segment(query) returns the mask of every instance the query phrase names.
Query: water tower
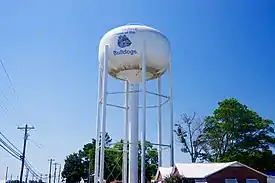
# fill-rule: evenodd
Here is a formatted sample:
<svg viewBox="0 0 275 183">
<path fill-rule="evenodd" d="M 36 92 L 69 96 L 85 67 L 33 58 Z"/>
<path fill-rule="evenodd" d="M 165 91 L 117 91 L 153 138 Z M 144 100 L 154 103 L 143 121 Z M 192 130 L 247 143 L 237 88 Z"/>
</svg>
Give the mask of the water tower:
<svg viewBox="0 0 275 183">
<path fill-rule="evenodd" d="M 142 151 L 141 158 L 141 183 L 145 183 L 145 152 L 146 130 L 146 115 L 147 109 L 146 94 L 155 94 L 158 98 L 158 104 L 155 106 L 158 110 L 157 118 L 158 130 L 158 142 L 154 145 L 158 146 L 159 167 L 162 165 L 162 146 L 170 146 L 170 166 L 174 165 L 174 149 L 173 126 L 173 114 L 172 91 L 171 60 L 170 45 L 168 39 L 159 31 L 150 27 L 142 25 L 126 25 L 111 30 L 102 37 L 99 47 L 99 67 L 98 90 L 97 125 L 96 130 L 97 136 L 96 143 L 95 164 L 94 183 L 103 182 L 104 178 L 104 154 L 105 140 L 103 137 L 100 147 L 99 144 L 100 134 L 106 134 L 106 107 L 109 105 L 121 108 L 125 111 L 123 154 L 123 183 L 138 183 L 138 159 L 139 121 L 141 122 L 141 147 Z M 121 107 L 114 104 L 108 104 L 107 99 L 107 95 L 111 93 L 107 91 L 108 75 L 125 82 L 125 89 L 123 93 L 125 94 L 125 106 Z M 166 145 L 162 144 L 161 129 L 162 120 L 161 119 L 162 114 L 161 106 L 165 103 L 169 104 L 170 109 L 169 114 L 169 120 L 170 127 L 167 131 L 171 133 L 170 140 L 170 144 Z M 161 94 L 161 76 L 168 70 L 168 97 Z M 147 91 L 147 80 L 157 80 L 157 93 Z M 142 119 L 139 120 L 139 109 L 141 107 Z M 139 105 L 139 94 L 142 100 L 141 105 Z M 162 102 L 164 97 L 166 101 Z"/>
</svg>

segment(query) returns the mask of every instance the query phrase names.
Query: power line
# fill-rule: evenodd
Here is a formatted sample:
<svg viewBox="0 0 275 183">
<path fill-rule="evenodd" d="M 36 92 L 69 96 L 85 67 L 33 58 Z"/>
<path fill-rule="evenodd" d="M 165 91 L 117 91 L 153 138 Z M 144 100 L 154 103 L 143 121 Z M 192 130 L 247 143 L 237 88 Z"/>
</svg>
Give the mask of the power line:
<svg viewBox="0 0 275 183">
<path fill-rule="evenodd" d="M 38 174 L 35 169 L 32 167 L 30 163 L 26 163 L 25 166 L 32 172 L 30 173 L 37 175 L 35 176 L 39 176 L 39 172 Z"/>
<path fill-rule="evenodd" d="M 40 177 L 40 175 L 33 170 L 29 165 L 30 164 L 26 164 L 25 166 L 30 172 L 34 177 L 39 179 Z"/>
<path fill-rule="evenodd" d="M 0 147 L 2 148 L 12 156 L 18 160 L 22 161 L 22 155 L 21 151 L 17 148 L 13 144 L 4 134 L 0 132 L 0 133 L 4 138 L 7 142 L 11 144 L 11 146 L 8 145 L 4 140 L 0 138 Z M 30 170 L 28 171 L 37 178 L 39 179 L 40 177 L 40 173 L 33 167 L 29 161 L 25 158 L 26 163 L 25 161 L 24 167 L 25 167 Z"/>
<path fill-rule="evenodd" d="M 41 148 L 45 147 L 42 145 L 44 144 L 41 144 L 31 139 L 28 140 L 33 143 L 36 147 Z"/>
<path fill-rule="evenodd" d="M 15 151 L 14 150 L 9 147 L 11 146 L 6 146 L 6 143 L 1 140 L 1 141 L 4 145 L 4 147 L 1 143 L 0 146 L 1 147 L 12 156 L 18 160 L 21 160 L 21 156 L 17 154 L 14 154 Z M 29 162 L 28 159 L 25 165 L 25 167 L 29 170 L 31 174 L 35 176 L 37 178 L 39 178 L 39 174 Z"/>
<path fill-rule="evenodd" d="M 6 141 L 11 144 L 11 146 L 17 150 L 21 155 L 22 153 L 10 140 L 1 132 L 0 131 L 0 135 L 3 136 Z"/>
<path fill-rule="evenodd" d="M 1 149 L 2 148 L 12 156 L 17 159 L 20 160 L 20 157 L 19 157 L 15 155 L 6 148 L 1 144 L 0 145 Z"/>
<path fill-rule="evenodd" d="M 27 167 L 28 165 L 30 169 L 34 171 L 32 172 L 36 172 L 35 173 L 38 177 L 40 174 L 41 173 L 37 171 L 27 159 L 26 160 Z"/>
<path fill-rule="evenodd" d="M 8 79 L 10 87 L 13 91 L 18 101 L 19 101 L 19 97 L 14 86 L 10 76 L 8 73 L 8 72 L 3 62 L 3 60 L 0 60 L 2 68 L 3 69 L 5 74 Z M 9 100 L 7 96 L 1 91 L 0 90 L 0 95 L 8 101 Z M 4 111 L 7 115 L 8 114 L 8 110 L 5 106 L 1 105 L 0 106 Z M 15 111 L 15 109 L 13 106 L 13 110 Z"/>
<path fill-rule="evenodd" d="M 9 149 L 7 150 L 9 150 L 17 156 L 20 157 L 20 153 L 17 152 L 13 149 L 6 143 L 0 138 L 0 142 L 7 148 Z"/>
<path fill-rule="evenodd" d="M 4 107 L 1 103 L 0 106 L 6 114 L 8 114 L 8 110 L 5 106 Z"/>
<path fill-rule="evenodd" d="M 36 172 L 35 172 L 34 168 L 29 164 L 31 163 L 26 163 L 25 166 L 30 172 L 30 173 L 36 177 L 37 178 L 39 178 L 40 177 L 38 173 Z M 1 149 L 2 148 L 12 156 L 18 160 L 21 160 L 20 157 L 14 154 L 1 144 L 0 145 Z"/>
<path fill-rule="evenodd" d="M 33 175 L 38 178 L 39 178 L 39 173 L 37 173 L 37 172 L 29 162 L 25 164 L 25 166 L 31 173 Z M 13 154 L 9 149 L 5 147 L 1 144 L 0 143 L 0 147 L 1 147 L 12 156 L 18 160 L 22 160 L 20 158 L 20 156 Z"/>
<path fill-rule="evenodd" d="M 1 91 L 0 93 L 2 97 L 6 99 L 7 100 L 8 100 L 7 96 Z"/>
<path fill-rule="evenodd" d="M 8 79 L 10 86 L 15 94 L 17 98 L 17 100 L 19 100 L 19 96 L 18 96 L 12 81 L 11 78 L 8 73 L 2 60 L 0 60 L 1 64 L 2 67 L 4 71 L 6 76 Z"/>
</svg>

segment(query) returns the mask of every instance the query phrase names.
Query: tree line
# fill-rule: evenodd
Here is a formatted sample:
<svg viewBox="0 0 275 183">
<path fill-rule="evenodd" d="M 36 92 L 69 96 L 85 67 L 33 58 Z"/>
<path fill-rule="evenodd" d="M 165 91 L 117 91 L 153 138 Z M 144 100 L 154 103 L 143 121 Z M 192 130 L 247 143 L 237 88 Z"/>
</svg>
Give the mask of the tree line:
<svg viewBox="0 0 275 183">
<path fill-rule="evenodd" d="M 224 162 L 237 161 L 262 172 L 275 171 L 275 156 L 272 151 L 275 144 L 275 138 L 274 125 L 273 121 L 262 117 L 254 111 L 245 105 L 240 103 L 237 99 L 230 98 L 219 102 L 217 108 L 214 110 L 212 115 L 200 118 L 195 113 L 191 115 L 185 114 L 181 115 L 180 120 L 176 122 L 174 132 L 177 138 L 177 145 L 181 145 L 181 152 L 189 154 L 191 162 Z M 94 138 L 91 143 L 86 144 L 80 151 L 69 155 L 65 158 L 65 163 L 62 175 L 63 180 L 68 183 L 76 183 L 82 180 L 88 182 L 89 163 L 91 175 L 94 171 L 94 166 L 95 146 L 96 142 Z M 109 181 L 122 179 L 122 153 L 123 145 L 122 140 L 113 144 L 108 132 L 105 136 L 106 142 L 105 165 L 105 173 L 104 177 Z M 146 144 L 146 178 L 149 182 L 156 173 L 158 159 L 156 150 L 149 141 Z M 139 143 L 139 165 L 140 161 L 141 148 Z"/>
<path fill-rule="evenodd" d="M 175 124 L 175 131 L 178 142 L 181 146 L 181 151 L 190 155 L 191 162 L 224 162 L 237 161 L 262 172 L 275 171 L 275 156 L 272 151 L 275 144 L 274 124 L 272 120 L 266 119 L 262 117 L 254 111 L 234 98 L 229 98 L 217 103 L 218 107 L 214 111 L 212 115 L 200 119 L 195 113 L 192 115 L 185 114 L 181 115 L 181 119 Z"/>
<path fill-rule="evenodd" d="M 95 154 L 96 140 L 92 138 L 92 142 L 87 144 L 78 152 L 68 155 L 65 160 L 65 164 L 62 173 L 62 177 L 64 182 L 69 183 L 76 183 L 81 181 L 88 182 L 89 172 L 90 172 L 90 181 L 92 182 L 93 180 L 95 158 Z M 112 143 L 112 139 L 108 133 L 106 133 L 105 138 L 105 148 L 104 177 L 106 180 L 108 182 L 116 180 L 122 180 L 122 176 L 123 146 L 123 141 L 121 140 L 115 143 Z M 158 161 L 157 150 L 148 140 L 145 145 L 146 149 L 145 160 L 146 174 L 146 178 L 149 182 L 156 173 L 158 167 L 157 166 Z M 138 151 L 139 156 L 139 166 L 141 162 L 141 146 L 140 141 L 138 146 L 139 152 Z M 140 168 L 139 170 L 139 176 L 140 174 Z M 89 170 L 90 166 L 90 171 Z"/>
</svg>

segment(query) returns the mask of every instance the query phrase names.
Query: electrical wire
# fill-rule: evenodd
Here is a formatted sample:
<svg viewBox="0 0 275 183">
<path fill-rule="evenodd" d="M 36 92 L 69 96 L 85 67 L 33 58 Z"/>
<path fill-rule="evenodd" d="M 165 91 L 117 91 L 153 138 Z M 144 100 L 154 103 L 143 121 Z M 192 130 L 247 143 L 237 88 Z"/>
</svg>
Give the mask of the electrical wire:
<svg viewBox="0 0 275 183">
<path fill-rule="evenodd" d="M 22 154 L 20 150 L 19 152 L 19 149 L 14 146 L 12 142 L 10 142 L 10 140 L 5 136 L 4 135 L 4 134 L 0 132 L 0 133 L 5 139 L 7 141 L 12 145 L 12 147 L 6 143 L 3 139 L 0 138 L 0 147 L 2 148 L 12 156 L 18 160 L 22 161 L 21 160 Z M 25 166 L 33 176 L 39 179 L 41 174 L 33 167 L 27 158 L 25 158 Z"/>
<path fill-rule="evenodd" d="M 8 114 L 8 110 L 5 106 L 4 107 L 1 103 L 0 106 L 3 110 L 5 114 Z"/>
<path fill-rule="evenodd" d="M 2 148 L 16 159 L 21 161 L 22 153 L 17 147 L 13 145 L 13 144 L 8 138 L 4 136 L 4 134 L 0 132 L 0 136 L 1 134 L 4 138 L 10 145 L 7 144 L 4 140 L 0 138 L 0 142 L 3 144 L 0 144 L 1 149 Z M 6 68 L 2 60 L 0 60 L 2 68 L 4 71 L 7 78 L 8 78 L 9 84 L 11 88 L 16 96 L 16 97 L 19 102 L 19 97 L 14 86 L 10 76 L 8 73 Z M 40 175 L 37 170 L 34 169 L 34 168 L 29 161 L 25 158 L 26 164 L 25 162 L 25 166 L 28 170 L 29 168 L 30 173 L 37 178 L 40 178 Z M 4 93 L 0 91 L 0 95 L 6 99 L 7 101 L 8 99 Z M 7 114 L 7 108 L 1 105 L 0 106 Z"/>
<path fill-rule="evenodd" d="M 33 143 L 36 147 L 41 148 L 45 147 L 43 145 L 43 144 L 38 143 L 35 141 L 31 139 L 28 140 Z"/>
<path fill-rule="evenodd" d="M 17 150 L 21 155 L 22 153 L 10 140 L 1 132 L 0 131 L 0 135 L 3 136 L 4 139 L 10 144 L 11 144 L 11 146 Z"/>
<path fill-rule="evenodd" d="M 2 148 L 12 156 L 18 160 L 21 160 L 20 157 L 19 157 L 15 155 L 11 152 L 5 147 L 1 144 L 0 145 L 1 149 Z"/>
<path fill-rule="evenodd" d="M 20 157 L 22 155 L 16 151 L 7 144 L 4 140 L 0 138 L 0 142 L 13 153 L 18 156 Z"/>
<path fill-rule="evenodd" d="M 7 100 L 8 100 L 7 96 L 1 91 L 0 93 L 2 97 L 6 99 Z"/>
<path fill-rule="evenodd" d="M 19 102 L 19 97 L 14 86 L 10 76 L 8 73 L 8 72 L 3 62 L 3 60 L 0 60 L 2 68 L 3 69 L 5 74 L 8 79 L 9 85 L 16 97 Z M 9 100 L 7 96 L 1 91 L 0 90 L 0 94 L 4 99 L 8 101 Z M 7 115 L 8 113 L 8 108 L 4 107 L 6 106 L 1 105 L 0 106 Z M 15 111 L 15 109 L 16 108 L 12 107 L 13 109 L 11 110 Z"/>
<path fill-rule="evenodd" d="M 6 76 L 8 79 L 10 86 L 17 98 L 17 100 L 19 100 L 19 96 L 18 96 L 12 81 L 11 78 L 8 73 L 2 60 L 0 60 L 1 64 L 2 67 L 4 71 Z"/>
<path fill-rule="evenodd" d="M 40 173 L 34 168 L 30 162 L 26 159 L 26 161 L 27 165 L 31 168 L 33 172 L 35 172 L 36 175 L 40 175 Z"/>
<path fill-rule="evenodd" d="M 25 166 L 34 177 L 38 178 L 41 176 L 33 170 L 29 164 L 26 164 Z"/>
<path fill-rule="evenodd" d="M 26 158 L 25 160 L 26 160 L 25 166 L 30 172 L 34 177 L 39 178 L 40 178 L 40 174 L 38 173 L 37 172 L 34 168 L 29 162 Z M 12 156 L 18 160 L 22 161 L 21 160 L 20 156 L 17 155 L 13 153 L 14 152 L 10 150 L 9 147 L 6 147 L 1 144 L 0 145 L 1 149 L 2 148 Z"/>
</svg>

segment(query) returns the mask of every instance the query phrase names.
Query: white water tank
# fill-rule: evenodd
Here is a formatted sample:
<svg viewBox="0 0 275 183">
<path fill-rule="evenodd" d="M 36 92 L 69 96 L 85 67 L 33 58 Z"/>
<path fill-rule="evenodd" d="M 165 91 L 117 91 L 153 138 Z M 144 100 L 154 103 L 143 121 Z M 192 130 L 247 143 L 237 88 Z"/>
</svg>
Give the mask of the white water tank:
<svg viewBox="0 0 275 183">
<path fill-rule="evenodd" d="M 147 26 L 141 25 L 126 25 L 111 30 L 105 34 L 102 38 L 100 42 L 99 49 L 99 62 L 103 62 L 104 58 L 104 49 L 105 45 L 109 45 L 108 54 L 108 73 L 115 78 L 123 80 L 127 80 L 131 83 L 137 83 L 141 82 L 142 54 L 146 55 L 147 80 L 155 79 L 162 75 L 167 69 L 169 66 L 170 60 L 170 45 L 168 39 L 159 31 L 153 28 Z"/>
</svg>

